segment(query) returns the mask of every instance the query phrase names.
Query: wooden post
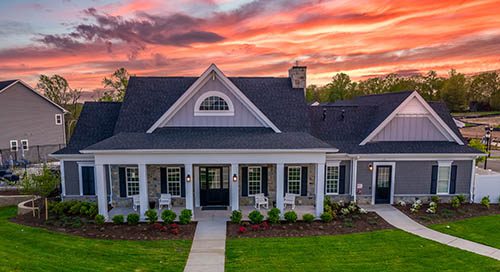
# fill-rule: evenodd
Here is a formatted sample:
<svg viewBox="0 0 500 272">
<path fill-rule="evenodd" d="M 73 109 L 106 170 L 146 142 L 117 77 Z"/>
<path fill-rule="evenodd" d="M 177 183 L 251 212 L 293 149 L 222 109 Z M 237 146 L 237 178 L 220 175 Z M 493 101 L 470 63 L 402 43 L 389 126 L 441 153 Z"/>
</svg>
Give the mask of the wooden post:
<svg viewBox="0 0 500 272">
<path fill-rule="evenodd" d="M 47 222 L 48 218 L 48 199 L 49 198 L 45 197 L 45 219 Z"/>
</svg>

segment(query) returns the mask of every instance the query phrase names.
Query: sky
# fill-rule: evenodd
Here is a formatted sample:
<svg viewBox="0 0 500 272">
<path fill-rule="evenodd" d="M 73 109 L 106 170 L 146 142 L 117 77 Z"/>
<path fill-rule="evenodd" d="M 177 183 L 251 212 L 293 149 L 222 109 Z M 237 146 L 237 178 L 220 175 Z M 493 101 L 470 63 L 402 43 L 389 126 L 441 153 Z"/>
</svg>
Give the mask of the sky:
<svg viewBox="0 0 500 272">
<path fill-rule="evenodd" d="M 287 76 L 287 69 L 297 62 L 308 67 L 308 84 L 326 84 L 335 73 L 344 72 L 356 80 L 393 73 L 408 75 L 434 70 L 443 76 L 452 68 L 464 73 L 470 73 L 500 69 L 500 1 L 407 0 L 401 1 L 374 0 L 370 1 L 284 0 L 167 0 L 91 0 L 85 1 L 65 0 L 27 1 L 0 1 L 0 79 L 22 79 L 35 87 L 39 74 L 59 74 L 68 79 L 70 86 L 88 91 L 102 87 L 102 79 L 118 68 L 124 67 L 137 76 L 198 76 L 213 62 L 228 76 Z"/>
</svg>

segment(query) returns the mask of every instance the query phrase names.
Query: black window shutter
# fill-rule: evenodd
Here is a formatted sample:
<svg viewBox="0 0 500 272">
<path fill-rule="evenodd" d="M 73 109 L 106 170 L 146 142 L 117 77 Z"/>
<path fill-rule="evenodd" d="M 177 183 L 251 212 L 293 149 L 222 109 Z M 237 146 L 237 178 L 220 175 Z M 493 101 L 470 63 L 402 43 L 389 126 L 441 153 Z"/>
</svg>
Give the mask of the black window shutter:
<svg viewBox="0 0 500 272">
<path fill-rule="evenodd" d="M 345 190 L 346 174 L 346 166 L 344 165 L 340 165 L 339 170 L 339 194 L 345 194 Z"/>
<path fill-rule="evenodd" d="M 167 173 L 166 168 L 162 167 L 161 169 L 160 167 L 160 177 L 161 189 L 161 193 L 164 194 L 168 193 L 167 186 Z"/>
<path fill-rule="evenodd" d="M 457 171 L 457 167 L 458 166 L 454 165 L 451 167 L 450 184 L 449 193 L 451 194 L 455 194 L 456 190 L 456 185 Z"/>
<path fill-rule="evenodd" d="M 242 184 L 242 196 L 248 196 L 248 167 L 242 167 L 242 178 L 241 176 Z"/>
<path fill-rule="evenodd" d="M 119 181 L 120 193 L 120 197 L 125 197 L 127 196 L 126 187 L 126 178 L 125 169 L 124 167 L 120 167 L 119 170 Z"/>
<path fill-rule="evenodd" d="M 186 190 L 185 185 L 185 168 L 183 167 L 181 167 L 181 197 L 185 197 Z M 193 179 L 191 179 L 191 182 L 193 182 Z"/>
<path fill-rule="evenodd" d="M 262 194 L 263 192 L 265 196 L 268 196 L 268 169 L 269 168 L 265 167 L 260 168 L 262 169 L 261 175 L 262 181 L 261 185 L 262 187 Z"/>
<path fill-rule="evenodd" d="M 301 196 L 307 196 L 307 192 L 308 176 L 308 167 L 302 167 L 301 175 Z"/>
<path fill-rule="evenodd" d="M 433 166 L 432 167 L 431 183 L 431 187 L 430 192 L 432 194 L 436 194 L 437 181 L 438 171 L 438 167 L 439 166 L 435 165 Z"/>
<path fill-rule="evenodd" d="M 288 191 L 288 167 L 284 167 L 284 183 L 283 181 L 284 187 L 284 196 Z"/>
</svg>

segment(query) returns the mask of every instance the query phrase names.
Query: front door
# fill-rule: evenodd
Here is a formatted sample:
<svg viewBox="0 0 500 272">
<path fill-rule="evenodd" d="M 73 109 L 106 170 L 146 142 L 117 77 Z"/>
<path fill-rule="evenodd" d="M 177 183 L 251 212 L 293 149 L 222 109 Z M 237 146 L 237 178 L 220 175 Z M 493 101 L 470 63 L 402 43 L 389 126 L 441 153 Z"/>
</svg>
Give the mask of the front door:
<svg viewBox="0 0 500 272">
<path fill-rule="evenodd" d="M 200 187 L 200 204 L 203 206 L 227 206 L 229 203 L 229 183 L 228 185 L 229 177 L 224 177 L 223 167 L 199 167 Z"/>
<path fill-rule="evenodd" d="M 392 166 L 377 166 L 376 169 L 376 179 L 375 198 L 375 202 L 376 204 L 381 203 L 390 203 L 391 180 L 392 179 L 391 174 L 392 176 Z"/>
<path fill-rule="evenodd" d="M 95 180 L 94 167 L 92 166 L 82 166 L 81 168 L 82 182 L 83 195 L 95 195 Z"/>
</svg>

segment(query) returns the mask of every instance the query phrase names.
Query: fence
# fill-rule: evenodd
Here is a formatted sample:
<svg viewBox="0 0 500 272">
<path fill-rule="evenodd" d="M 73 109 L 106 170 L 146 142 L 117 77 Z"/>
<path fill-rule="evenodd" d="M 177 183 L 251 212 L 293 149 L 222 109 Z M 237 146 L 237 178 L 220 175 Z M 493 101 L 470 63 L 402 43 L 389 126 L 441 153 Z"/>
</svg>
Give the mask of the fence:
<svg viewBox="0 0 500 272">
<path fill-rule="evenodd" d="M 21 150 L 21 146 L 18 151 L 12 151 L 9 149 L 0 149 L 0 164 L 7 165 L 17 164 L 21 162 L 26 161 L 31 164 L 34 163 L 44 163 L 54 161 L 56 160 L 48 155 L 60 149 L 65 147 L 65 144 L 57 144 L 55 145 L 39 145 L 29 146 L 28 150 Z"/>
<path fill-rule="evenodd" d="M 474 202 L 479 203 L 484 196 L 489 196 L 491 203 L 498 203 L 500 196 L 500 173 L 495 172 L 481 169 L 476 169 L 477 172 L 475 177 L 474 188 Z"/>
</svg>

